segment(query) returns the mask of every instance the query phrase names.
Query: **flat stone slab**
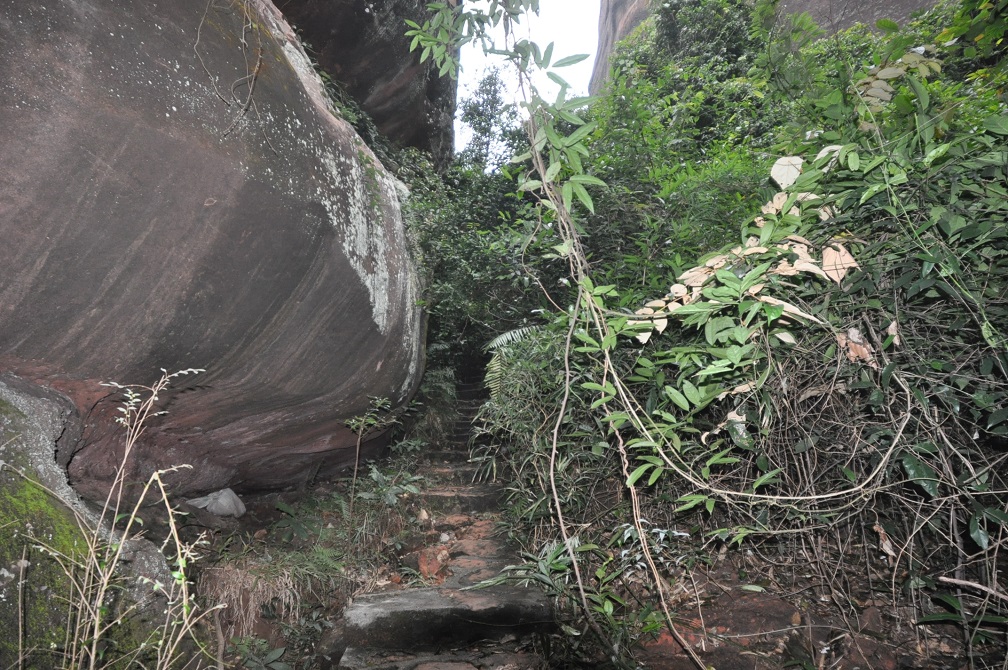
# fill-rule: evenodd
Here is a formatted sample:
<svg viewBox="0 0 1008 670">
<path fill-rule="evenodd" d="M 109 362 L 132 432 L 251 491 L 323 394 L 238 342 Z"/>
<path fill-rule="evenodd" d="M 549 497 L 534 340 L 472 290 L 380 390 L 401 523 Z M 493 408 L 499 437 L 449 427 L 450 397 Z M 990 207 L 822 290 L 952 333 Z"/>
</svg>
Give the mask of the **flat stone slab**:
<svg viewBox="0 0 1008 670">
<path fill-rule="evenodd" d="M 479 649 L 457 650 L 441 653 L 401 653 L 370 649 L 348 648 L 339 663 L 340 670 L 538 670 L 543 667 L 543 661 L 538 655 L 524 651 L 508 651 L 491 649 Z"/>
<path fill-rule="evenodd" d="M 437 650 L 454 648 L 483 640 L 491 640 L 553 630 L 554 623 L 550 601 L 537 589 L 503 585 L 482 589 L 461 591 L 453 589 L 411 589 L 393 592 L 367 594 L 356 599 L 345 612 L 345 640 L 348 647 L 393 650 Z"/>
</svg>

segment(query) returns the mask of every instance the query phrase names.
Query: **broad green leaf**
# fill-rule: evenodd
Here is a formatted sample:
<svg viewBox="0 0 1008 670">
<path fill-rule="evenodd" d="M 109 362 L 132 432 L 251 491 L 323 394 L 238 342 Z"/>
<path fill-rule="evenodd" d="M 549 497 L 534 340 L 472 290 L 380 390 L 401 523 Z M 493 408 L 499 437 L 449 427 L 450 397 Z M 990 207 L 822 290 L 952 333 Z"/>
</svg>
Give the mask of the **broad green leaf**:
<svg viewBox="0 0 1008 670">
<path fill-rule="evenodd" d="M 911 454 L 907 454 L 903 456 L 902 461 L 904 469 L 909 477 L 932 497 L 937 497 L 939 492 L 938 487 L 938 476 L 935 470 L 915 456 Z"/>
<path fill-rule="evenodd" d="M 593 214 L 595 213 L 594 206 L 592 199 L 583 185 L 577 182 L 566 182 L 573 184 L 573 193 L 589 212 Z"/>
<path fill-rule="evenodd" d="M 687 380 L 683 380 L 682 385 L 683 392 L 687 399 L 694 405 L 701 405 L 703 398 L 699 390 L 691 383 Z"/>
<path fill-rule="evenodd" d="M 630 487 L 634 486 L 637 481 L 650 469 L 656 467 L 652 464 L 646 463 L 637 467 L 629 476 L 627 480 L 627 486 Z"/>
<path fill-rule="evenodd" d="M 606 187 L 606 183 L 600 179 L 591 175 L 585 174 L 575 174 L 570 177 L 570 180 L 576 183 Z"/>
<path fill-rule="evenodd" d="M 689 411 L 690 407 L 690 404 L 686 397 L 679 391 L 671 386 L 665 386 L 665 393 L 672 401 L 674 403 L 684 411 Z"/>
<path fill-rule="evenodd" d="M 886 188 L 886 183 L 875 183 L 870 186 L 862 195 L 858 204 L 863 204 L 870 199 Z"/>
<path fill-rule="evenodd" d="M 1005 407 L 991 413 L 988 418 L 987 429 L 990 429 L 1008 419 L 1008 407 Z"/>
<path fill-rule="evenodd" d="M 985 528 L 979 524 L 979 516 L 975 514 L 970 518 L 969 525 L 969 532 L 971 537 L 982 550 L 986 550 L 989 546 L 989 536 Z"/>
<path fill-rule="evenodd" d="M 983 123 L 986 130 L 999 135 L 1008 135 L 1008 115 L 1002 115 L 998 116 L 992 116 L 985 119 Z"/>
<path fill-rule="evenodd" d="M 589 57 L 588 54 L 579 54 L 566 57 L 559 60 L 552 66 L 555 68 L 565 67 L 576 64 L 585 60 Z"/>
<path fill-rule="evenodd" d="M 684 503 L 678 507 L 673 511 L 677 513 L 691 509 L 707 501 L 708 500 L 707 496 L 696 494 L 689 495 L 685 495 L 679 498 L 679 501 Z"/>
<path fill-rule="evenodd" d="M 755 491 L 762 486 L 773 483 L 777 483 L 777 475 L 781 472 L 781 468 L 776 468 L 762 475 L 753 483 L 752 490 Z"/>
</svg>

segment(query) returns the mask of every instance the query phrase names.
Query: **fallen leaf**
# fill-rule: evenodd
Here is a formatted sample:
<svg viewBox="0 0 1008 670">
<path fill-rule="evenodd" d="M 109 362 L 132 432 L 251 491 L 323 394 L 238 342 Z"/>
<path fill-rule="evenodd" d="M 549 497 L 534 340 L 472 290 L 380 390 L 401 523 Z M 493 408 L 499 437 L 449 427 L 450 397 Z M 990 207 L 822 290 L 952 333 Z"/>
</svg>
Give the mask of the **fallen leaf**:
<svg viewBox="0 0 1008 670">
<path fill-rule="evenodd" d="M 787 260 L 781 260 L 778 264 L 775 269 L 770 272 L 770 274 L 774 274 L 782 276 L 793 276 L 798 274 L 798 270 Z"/>
<path fill-rule="evenodd" d="M 808 239 L 796 234 L 792 234 L 785 237 L 786 240 L 794 242 L 808 246 L 812 246 L 812 243 Z"/>
<path fill-rule="evenodd" d="M 801 258 L 793 264 L 795 269 L 799 271 L 812 273 L 827 279 L 830 277 L 813 261 Z"/>
<path fill-rule="evenodd" d="M 765 287 L 765 283 L 760 283 L 752 286 L 747 290 L 747 293 L 752 296 L 756 295 Z"/>
<path fill-rule="evenodd" d="M 889 325 L 886 330 L 887 334 L 893 337 L 893 344 L 897 347 L 901 345 L 901 339 L 899 333 L 899 329 L 897 321 L 893 320 Z"/>
<path fill-rule="evenodd" d="M 823 269 L 829 278 L 840 284 L 846 275 L 848 270 L 859 267 L 858 263 L 842 244 L 836 243 L 832 243 L 823 250 Z"/>
<path fill-rule="evenodd" d="M 735 410 L 731 410 L 726 417 L 726 422 L 734 422 L 745 423 L 745 415 L 739 413 Z"/>
<path fill-rule="evenodd" d="M 839 153 L 842 148 L 842 145 L 830 145 L 821 149 L 818 153 L 815 159 L 817 161 L 831 154 L 830 160 L 826 163 L 822 169 L 824 173 L 827 172 L 835 166 L 837 162 Z"/>
<path fill-rule="evenodd" d="M 759 296 L 758 299 L 762 302 L 775 306 L 779 306 L 783 308 L 785 314 L 808 320 L 822 325 L 822 321 L 812 315 L 805 312 L 791 304 L 769 296 Z"/>
<path fill-rule="evenodd" d="M 680 283 L 676 283 L 671 286 L 669 292 L 669 296 L 674 299 L 678 299 L 683 297 L 688 294 L 688 289 L 684 284 Z"/>
<path fill-rule="evenodd" d="M 846 354 L 849 361 L 854 362 L 864 362 L 874 369 L 878 369 L 878 365 L 873 356 L 873 350 L 870 344 L 866 342 L 858 329 L 854 328 L 849 328 L 846 333 L 836 333 L 836 339 L 840 348 L 846 350 Z"/>
<path fill-rule="evenodd" d="M 645 303 L 645 307 L 653 308 L 657 310 L 664 310 L 666 306 L 666 302 L 660 299 L 656 299 Z"/>
<path fill-rule="evenodd" d="M 705 266 L 714 269 L 718 269 L 722 267 L 726 264 L 728 259 L 727 255 L 723 254 L 720 254 L 713 257 L 706 261 Z"/>
<path fill-rule="evenodd" d="M 696 267 L 684 272 L 679 278 L 680 283 L 688 287 L 701 287 L 713 273 L 712 269 L 708 267 Z"/>
<path fill-rule="evenodd" d="M 801 157 L 791 156 L 780 158 L 776 161 L 771 169 L 771 177 L 778 186 L 782 189 L 786 189 L 796 181 L 802 170 L 803 160 Z"/>
<path fill-rule="evenodd" d="M 783 208 L 788 198 L 788 194 L 785 192 L 779 192 L 774 195 L 772 200 L 772 204 L 775 213 L 779 213 Z"/>
<path fill-rule="evenodd" d="M 792 334 L 785 331 L 775 332 L 774 336 L 785 343 L 793 345 L 796 344 L 796 340 Z"/>
</svg>

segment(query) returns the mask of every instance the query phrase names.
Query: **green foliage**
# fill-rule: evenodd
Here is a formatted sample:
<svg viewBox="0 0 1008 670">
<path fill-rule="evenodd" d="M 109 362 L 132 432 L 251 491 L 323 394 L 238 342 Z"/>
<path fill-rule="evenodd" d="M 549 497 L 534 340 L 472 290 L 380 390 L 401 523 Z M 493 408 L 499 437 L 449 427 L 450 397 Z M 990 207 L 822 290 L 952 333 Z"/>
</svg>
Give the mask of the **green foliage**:
<svg viewBox="0 0 1008 670">
<path fill-rule="evenodd" d="M 957 39 L 962 42 L 965 55 L 971 59 L 977 55 L 988 57 L 1001 54 L 1004 49 L 1005 32 L 1008 27 L 1008 4 L 1005 0 L 963 0 L 952 22 L 941 34 L 938 39 L 943 42 Z"/>
<path fill-rule="evenodd" d="M 899 604 L 917 604 L 934 622 L 953 609 L 974 643 L 1002 657 L 1006 588 L 996 559 L 1008 541 L 1002 461 L 1008 421 L 1008 220 L 1008 130 L 1001 63 L 960 60 L 950 74 L 935 43 L 947 6 L 903 29 L 883 19 L 876 36 L 861 26 L 824 40 L 810 18 L 777 15 L 776 3 L 668 2 L 614 58 L 613 81 L 602 100 L 547 103 L 533 94 L 527 104 L 530 149 L 518 186 L 529 198 L 523 218 L 536 224 L 524 242 L 522 272 L 546 288 L 548 310 L 540 322 L 498 320 L 486 380 L 492 396 L 481 411 L 481 462 L 508 482 L 511 522 L 526 539 L 527 563 L 513 572 L 547 587 L 582 617 L 571 634 L 593 630 L 614 652 L 670 616 L 663 595 L 677 561 L 697 559 L 696 550 L 665 529 L 682 528 L 694 545 L 768 543 L 785 555 L 812 541 L 839 567 L 827 576 L 832 586 L 885 569 Z M 519 41 L 502 50 L 523 67 L 549 68 L 553 52 Z M 779 153 L 803 159 L 799 176 L 779 191 L 765 176 Z M 865 556 L 850 556 L 839 537 L 859 534 L 871 544 Z M 942 579 L 952 573 L 965 588 L 950 603 Z"/>
<path fill-rule="evenodd" d="M 498 69 L 492 68 L 486 71 L 472 95 L 459 103 L 458 117 L 471 133 L 468 144 L 456 157 L 457 164 L 465 168 L 487 172 L 495 172 L 521 151 L 524 135 L 519 125 L 517 112 L 513 103 L 507 102 L 507 91 Z"/>
</svg>

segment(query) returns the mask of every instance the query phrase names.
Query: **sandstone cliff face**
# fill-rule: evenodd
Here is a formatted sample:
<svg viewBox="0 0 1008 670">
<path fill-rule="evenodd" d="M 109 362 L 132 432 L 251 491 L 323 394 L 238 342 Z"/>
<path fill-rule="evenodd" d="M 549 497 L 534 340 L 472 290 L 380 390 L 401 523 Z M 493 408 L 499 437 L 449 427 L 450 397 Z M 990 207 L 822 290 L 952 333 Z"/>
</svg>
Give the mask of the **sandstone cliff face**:
<svg viewBox="0 0 1008 670">
<path fill-rule="evenodd" d="M 841 30 L 859 22 L 873 27 L 878 19 L 889 18 L 901 23 L 909 18 L 912 12 L 932 7 L 936 0 L 781 0 L 779 7 L 781 12 L 790 13 L 808 12 L 821 28 L 830 33 Z M 616 43 L 623 39 L 648 16 L 649 0 L 601 0 L 598 49 L 590 85 L 590 93 L 599 93 L 609 73 L 609 57 Z"/>
<path fill-rule="evenodd" d="M 409 41 L 405 36 L 407 18 L 421 24 L 425 17 L 427 0 L 327 0 L 290 0 L 280 4 L 283 11 L 311 47 L 321 66 L 343 86 L 372 118 L 383 135 L 401 146 L 413 146 L 430 151 L 436 164 L 445 165 L 451 159 L 453 148 L 453 119 L 455 111 L 456 82 L 448 77 L 440 78 L 432 61 L 421 64 L 417 53 L 409 53 Z"/>
<path fill-rule="evenodd" d="M 395 183 L 349 126 L 328 109 L 318 80 L 290 27 L 269 0 L 208 3 L 203 0 L 56 0 L 45 3 L 3 3 L 0 10 L 0 247 L 0 371 L 66 393 L 80 413 L 80 426 L 69 423 L 56 455 L 80 491 L 98 496 L 117 461 L 123 435 L 114 422 L 118 397 L 100 382 L 153 383 L 160 369 L 207 368 L 161 399 L 167 414 L 154 420 L 135 455 L 136 472 L 145 478 L 152 468 L 188 462 L 194 469 L 173 482 L 183 494 L 229 486 L 248 489 L 288 486 L 352 461 L 355 437 L 342 422 L 367 408 L 369 395 L 403 403 L 418 385 L 422 365 L 422 322 L 414 268 L 407 252 Z"/>
<path fill-rule="evenodd" d="M 649 0 L 601 0 L 600 6 L 598 48 L 589 87 L 590 94 L 594 95 L 600 92 L 609 74 L 609 57 L 616 43 L 624 38 L 649 15 Z"/>
<path fill-rule="evenodd" d="M 912 12 L 934 6 L 936 0 L 780 0 L 780 11 L 788 13 L 808 12 L 821 28 L 830 33 L 841 30 L 859 22 L 873 27 L 879 19 L 886 18 L 902 23 L 908 19 Z"/>
</svg>

